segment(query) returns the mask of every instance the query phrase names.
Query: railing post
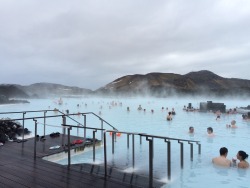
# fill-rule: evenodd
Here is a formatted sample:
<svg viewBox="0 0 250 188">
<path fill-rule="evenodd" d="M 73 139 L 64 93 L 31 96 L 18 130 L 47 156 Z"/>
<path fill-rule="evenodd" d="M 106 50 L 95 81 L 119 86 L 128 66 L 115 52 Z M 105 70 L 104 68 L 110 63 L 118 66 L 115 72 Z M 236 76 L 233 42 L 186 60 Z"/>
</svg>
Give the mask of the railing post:
<svg viewBox="0 0 250 188">
<path fill-rule="evenodd" d="M 149 140 L 149 187 L 153 187 L 153 141 L 152 137 L 150 140 L 147 136 L 146 139 L 148 142 Z"/>
<path fill-rule="evenodd" d="M 201 144 L 198 142 L 195 143 L 198 145 L 198 154 L 201 154 Z"/>
<path fill-rule="evenodd" d="M 184 164 L 183 166 L 184 160 L 183 154 L 184 156 L 183 152 L 184 148 L 183 147 L 183 142 L 179 142 L 181 141 L 179 139 L 178 142 L 180 145 L 180 158 L 181 168 L 183 168 Z"/>
<path fill-rule="evenodd" d="M 24 132 L 25 124 L 25 120 L 24 120 L 26 112 L 23 112 L 23 131 L 22 140 L 24 140 Z M 35 136 L 36 138 L 36 135 Z"/>
<path fill-rule="evenodd" d="M 82 115 L 84 116 L 84 127 L 86 127 L 86 115 Z M 86 141 L 86 128 L 84 128 L 84 138 Z"/>
<path fill-rule="evenodd" d="M 189 145 L 190 143 L 190 158 L 192 162 L 193 160 L 193 143 L 192 142 L 188 142 Z"/>
<path fill-rule="evenodd" d="M 79 123 L 77 126 L 77 136 L 79 136 Z"/>
<path fill-rule="evenodd" d="M 129 135 L 131 134 L 127 134 L 127 148 L 129 148 Z"/>
<path fill-rule="evenodd" d="M 145 133 L 141 133 L 139 134 L 140 136 L 140 146 L 142 143 L 142 135 L 140 134 L 147 134 Z"/>
<path fill-rule="evenodd" d="M 102 128 L 101 133 L 101 140 L 103 144 L 103 120 L 101 118 L 101 130 Z"/>
<path fill-rule="evenodd" d="M 134 134 L 132 134 L 132 157 L 133 169 L 135 166 L 135 152 L 134 139 Z"/>
<path fill-rule="evenodd" d="M 62 144 L 64 147 L 64 140 L 66 132 L 66 130 L 65 126 L 63 126 L 62 131 L 63 132 L 62 139 Z M 62 124 L 65 125 L 66 125 L 66 117 L 64 116 L 62 116 Z"/>
<path fill-rule="evenodd" d="M 44 136 L 43 134 L 44 138 L 46 134 L 46 115 L 47 111 L 44 111 Z"/>
<path fill-rule="evenodd" d="M 71 150 L 70 152 L 71 148 L 70 135 L 70 133 L 71 127 L 68 127 L 68 136 L 67 134 L 68 140 L 68 170 L 70 168 L 71 162 Z"/>
<path fill-rule="evenodd" d="M 94 130 L 93 133 L 93 160 L 95 163 L 95 145 L 96 143 L 95 134 L 97 131 L 98 130 Z"/>
<path fill-rule="evenodd" d="M 172 179 L 171 178 L 171 142 L 169 140 L 165 140 L 166 143 L 167 141 L 167 157 L 168 171 L 168 180 Z"/>
<path fill-rule="evenodd" d="M 35 120 L 35 131 L 34 144 L 34 159 L 36 159 L 36 147 L 37 143 L 36 145 L 37 139 L 37 135 L 36 137 L 37 133 L 37 120 L 33 119 L 34 122 Z"/>
<path fill-rule="evenodd" d="M 114 139 L 116 132 L 111 132 L 112 134 L 112 154 L 114 154 Z"/>
<path fill-rule="evenodd" d="M 106 131 L 104 131 L 104 163 L 105 177 L 106 179 L 107 173 L 107 152 L 106 149 L 107 151 L 106 144 Z"/>
<path fill-rule="evenodd" d="M 66 125 L 66 117 L 64 116 L 62 116 L 62 124 Z M 62 129 L 62 132 L 65 136 L 66 132 L 66 128 L 64 126 Z"/>
</svg>

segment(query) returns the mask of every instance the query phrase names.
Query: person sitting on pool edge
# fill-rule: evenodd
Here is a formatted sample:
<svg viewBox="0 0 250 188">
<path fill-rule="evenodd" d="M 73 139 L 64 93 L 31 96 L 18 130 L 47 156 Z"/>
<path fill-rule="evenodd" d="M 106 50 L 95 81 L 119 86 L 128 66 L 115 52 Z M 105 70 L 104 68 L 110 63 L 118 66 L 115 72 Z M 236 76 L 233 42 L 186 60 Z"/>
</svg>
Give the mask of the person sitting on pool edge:
<svg viewBox="0 0 250 188">
<path fill-rule="evenodd" d="M 246 159 L 248 158 L 248 154 L 245 154 L 247 153 L 241 150 L 239 152 L 238 150 L 237 156 L 236 156 L 239 161 L 240 161 L 237 166 L 239 167 L 237 168 L 242 168 L 244 169 L 249 168 L 249 163 L 244 159 Z M 232 161 L 236 166 L 236 159 L 233 158 Z"/>
<path fill-rule="evenodd" d="M 213 129 L 212 127 L 208 127 L 207 130 L 207 135 L 211 137 L 214 136 Z"/>
<path fill-rule="evenodd" d="M 220 151 L 220 156 L 216 157 L 212 159 L 212 163 L 219 166 L 226 167 L 230 167 L 232 164 L 230 160 L 226 158 L 228 153 L 228 149 L 226 147 L 222 147 L 221 149 L 220 147 L 219 153 Z"/>
</svg>

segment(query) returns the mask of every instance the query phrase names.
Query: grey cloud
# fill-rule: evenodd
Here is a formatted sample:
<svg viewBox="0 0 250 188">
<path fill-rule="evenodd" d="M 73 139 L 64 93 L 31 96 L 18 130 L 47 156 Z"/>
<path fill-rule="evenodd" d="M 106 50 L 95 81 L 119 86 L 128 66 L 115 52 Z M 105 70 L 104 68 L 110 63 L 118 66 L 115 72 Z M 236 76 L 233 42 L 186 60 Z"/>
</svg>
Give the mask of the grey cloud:
<svg viewBox="0 0 250 188">
<path fill-rule="evenodd" d="M 137 1 L 130 0 L 88 1 L 77 0 L 73 1 L 34 1 L 28 0 L 20 2 L 16 0 L 0 1 L 0 59 L 1 67 L 8 71 L 0 76 L 2 83 L 30 84 L 36 82 L 50 82 L 96 89 L 119 77 L 129 74 L 145 74 L 151 72 L 170 72 L 182 74 L 203 69 L 208 69 L 222 76 L 250 79 L 248 72 L 250 55 L 250 26 L 247 22 L 250 18 L 250 2 L 243 0 L 216 0 L 212 1 L 208 0 L 202 1 L 195 0 L 189 1 L 182 0 L 154 1 L 141 0 Z M 7 72 L 11 71 L 17 76 L 10 76 Z"/>
</svg>

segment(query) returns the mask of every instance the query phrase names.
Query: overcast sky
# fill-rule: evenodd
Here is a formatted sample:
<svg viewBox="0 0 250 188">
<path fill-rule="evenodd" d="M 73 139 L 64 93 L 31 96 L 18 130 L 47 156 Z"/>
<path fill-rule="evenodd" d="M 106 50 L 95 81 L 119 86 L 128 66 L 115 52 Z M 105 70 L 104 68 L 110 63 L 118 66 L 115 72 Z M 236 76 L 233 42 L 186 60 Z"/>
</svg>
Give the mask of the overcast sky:
<svg viewBox="0 0 250 188">
<path fill-rule="evenodd" d="M 39 82 L 55 83 L 86 88 L 95 90 L 122 76 L 134 74 L 145 74 L 154 72 L 185 74 L 192 71 L 209 70 L 223 77 L 232 78 L 250 79 L 250 0 L 117 0 L 10 0 L 0 0 L 0 83 L 5 83 L 27 85 Z"/>
</svg>

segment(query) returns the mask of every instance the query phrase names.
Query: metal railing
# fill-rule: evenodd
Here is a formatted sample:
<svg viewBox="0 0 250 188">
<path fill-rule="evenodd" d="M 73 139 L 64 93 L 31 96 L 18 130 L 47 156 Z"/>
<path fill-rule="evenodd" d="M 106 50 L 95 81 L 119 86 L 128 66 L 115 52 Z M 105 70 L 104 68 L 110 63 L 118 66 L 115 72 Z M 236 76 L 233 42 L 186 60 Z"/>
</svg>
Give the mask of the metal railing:
<svg viewBox="0 0 250 188">
<path fill-rule="evenodd" d="M 195 142 L 198 146 L 198 153 L 200 156 L 201 152 L 201 146 L 200 141 L 190 140 L 175 138 L 160 136 L 155 135 L 151 135 L 143 133 L 123 132 L 119 131 L 119 133 L 126 134 L 127 134 L 127 146 L 129 149 L 129 136 L 132 135 L 132 165 L 134 169 L 135 163 L 135 144 L 134 139 L 135 141 L 135 136 L 139 136 L 140 138 L 140 144 L 142 144 L 142 137 L 145 137 L 149 144 L 149 186 L 152 187 L 153 183 L 153 160 L 154 152 L 153 145 L 154 139 L 160 139 L 165 140 L 163 141 L 167 143 L 167 170 L 168 178 L 170 181 L 171 177 L 171 141 L 177 141 L 180 145 L 180 165 L 183 170 L 184 162 L 184 145 L 183 147 L 184 142 L 186 142 L 191 145 L 190 146 L 190 160 L 193 161 L 193 145 Z M 104 132 L 104 138 L 106 138 L 106 132 L 111 132 L 112 134 L 112 154 L 114 154 L 114 143 L 115 139 L 114 138 L 117 132 L 118 131 L 108 130 Z M 106 161 L 104 162 L 105 168 L 105 174 L 106 176 L 107 163 Z"/>
<path fill-rule="evenodd" d="M 84 127 L 86 127 L 87 121 L 87 115 L 93 115 L 98 118 L 101 122 L 101 127 L 103 130 L 104 123 L 109 126 L 114 130 L 118 130 L 113 126 L 102 118 L 96 114 L 92 112 L 80 113 L 66 114 L 61 111 L 57 110 L 59 109 L 56 109 L 52 110 L 41 110 L 27 111 L 23 111 L 5 112 L 1 112 L 0 115 L 3 114 L 22 114 L 22 118 L 20 118 L 10 119 L 13 121 L 17 121 L 22 120 L 23 131 L 22 138 L 24 140 L 25 121 L 25 120 L 32 119 L 40 119 L 42 118 L 44 120 L 43 123 L 44 127 L 43 128 L 43 136 L 47 135 L 46 134 L 46 118 L 58 117 L 62 117 L 63 119 L 63 123 L 65 124 L 66 123 L 66 119 L 63 118 L 65 117 L 67 117 L 78 124 Z M 44 114 L 41 118 L 41 116 L 28 118 L 24 118 L 27 113 L 36 113 L 38 112 L 43 112 Z M 76 120 L 70 117 L 74 115 L 80 115 L 84 116 L 84 122 L 83 124 Z M 61 113 L 61 115 L 47 116 L 46 113 L 48 112 L 57 112 Z M 86 137 L 86 129 L 84 132 L 84 137 Z M 1 120 L 0 118 L 0 121 L 7 121 L 5 120 Z"/>
<path fill-rule="evenodd" d="M 68 145 L 67 143 L 68 159 L 68 168 L 70 168 L 71 162 L 71 144 L 70 140 L 71 132 L 72 128 L 84 129 L 84 138 L 86 138 L 86 130 L 92 130 L 93 138 L 93 161 L 95 161 L 96 139 L 96 132 L 101 130 L 101 139 L 103 144 L 104 157 L 103 155 L 104 163 L 104 176 L 107 177 L 107 141 L 106 134 L 109 132 L 112 136 L 112 155 L 115 151 L 115 147 L 114 147 L 116 139 L 116 134 L 118 133 L 127 134 L 127 148 L 131 147 L 130 146 L 130 136 L 132 136 L 132 163 L 133 169 L 135 166 L 135 136 L 139 137 L 141 146 L 143 136 L 147 142 L 148 141 L 149 148 L 148 152 L 149 156 L 149 187 L 153 187 L 153 163 L 154 149 L 153 144 L 155 139 L 163 140 L 167 145 L 167 171 L 168 179 L 171 180 L 171 143 L 175 141 L 180 144 L 180 166 L 183 170 L 184 162 L 184 143 L 188 143 L 190 146 L 190 160 L 193 161 L 193 145 L 195 142 L 198 146 L 198 154 L 201 154 L 201 146 L 200 141 L 189 140 L 176 138 L 167 137 L 154 135 L 150 135 L 145 133 L 139 133 L 119 131 L 107 122 L 101 118 L 97 115 L 91 112 L 86 113 L 68 114 L 55 115 L 51 116 L 46 116 L 46 113 L 42 116 L 23 118 L 0 120 L 1 121 L 17 121 L 22 120 L 23 122 L 26 120 L 33 120 L 35 123 L 35 135 L 37 135 L 37 123 L 38 125 L 37 119 L 41 119 L 58 117 L 62 117 L 62 122 L 61 126 L 56 126 L 62 128 L 64 134 L 66 135 L 66 128 L 67 130 L 67 139 Z M 93 114 L 101 120 L 101 128 L 87 127 L 86 122 L 86 118 L 84 118 L 84 126 L 70 125 L 66 123 L 66 116 L 69 117 L 73 115 L 78 115 L 80 114 L 84 116 L 84 117 L 88 114 Z M 42 111 L 36 111 L 16 112 L 0 113 L 0 114 L 17 113 L 22 113 L 24 114 L 28 112 L 47 112 L 47 110 Z M 107 130 L 102 127 L 104 122 L 111 126 L 114 130 Z M 34 139 L 34 159 L 36 159 L 36 139 Z"/>
<path fill-rule="evenodd" d="M 139 136 L 140 138 L 140 144 L 142 144 L 141 138 L 144 137 L 147 139 L 145 140 L 149 142 L 149 187 L 153 187 L 153 158 L 154 154 L 153 143 L 154 139 L 160 139 L 167 143 L 167 173 L 169 181 L 171 178 L 171 142 L 174 141 L 178 142 L 180 145 L 180 163 L 181 169 L 183 169 L 184 163 L 184 142 L 188 143 L 190 146 L 190 160 L 193 161 L 193 145 L 195 142 L 198 146 L 198 153 L 200 156 L 201 152 L 201 146 L 200 141 L 181 139 L 161 136 L 145 134 L 146 133 L 141 133 L 127 132 L 121 131 L 107 130 L 95 128 L 87 127 L 83 128 L 90 129 L 94 130 L 93 131 L 93 161 L 95 161 L 95 133 L 98 131 L 103 131 L 103 135 L 104 139 L 103 138 L 104 160 L 104 176 L 107 177 L 107 142 L 106 135 L 109 131 L 110 132 L 112 137 L 112 154 L 114 154 L 115 150 L 114 144 L 116 139 L 115 140 L 116 136 L 117 133 L 122 134 L 126 134 L 127 136 L 127 148 L 131 147 L 130 146 L 129 137 L 131 134 L 132 138 L 132 163 L 133 169 L 135 166 L 135 136 Z M 62 124 L 63 127 L 68 127 L 68 152 L 71 152 L 70 151 L 70 130 L 73 128 L 82 128 L 84 127 L 82 127 L 72 125 Z M 68 153 L 68 168 L 70 168 L 71 162 L 71 158 L 70 153 Z"/>
</svg>

